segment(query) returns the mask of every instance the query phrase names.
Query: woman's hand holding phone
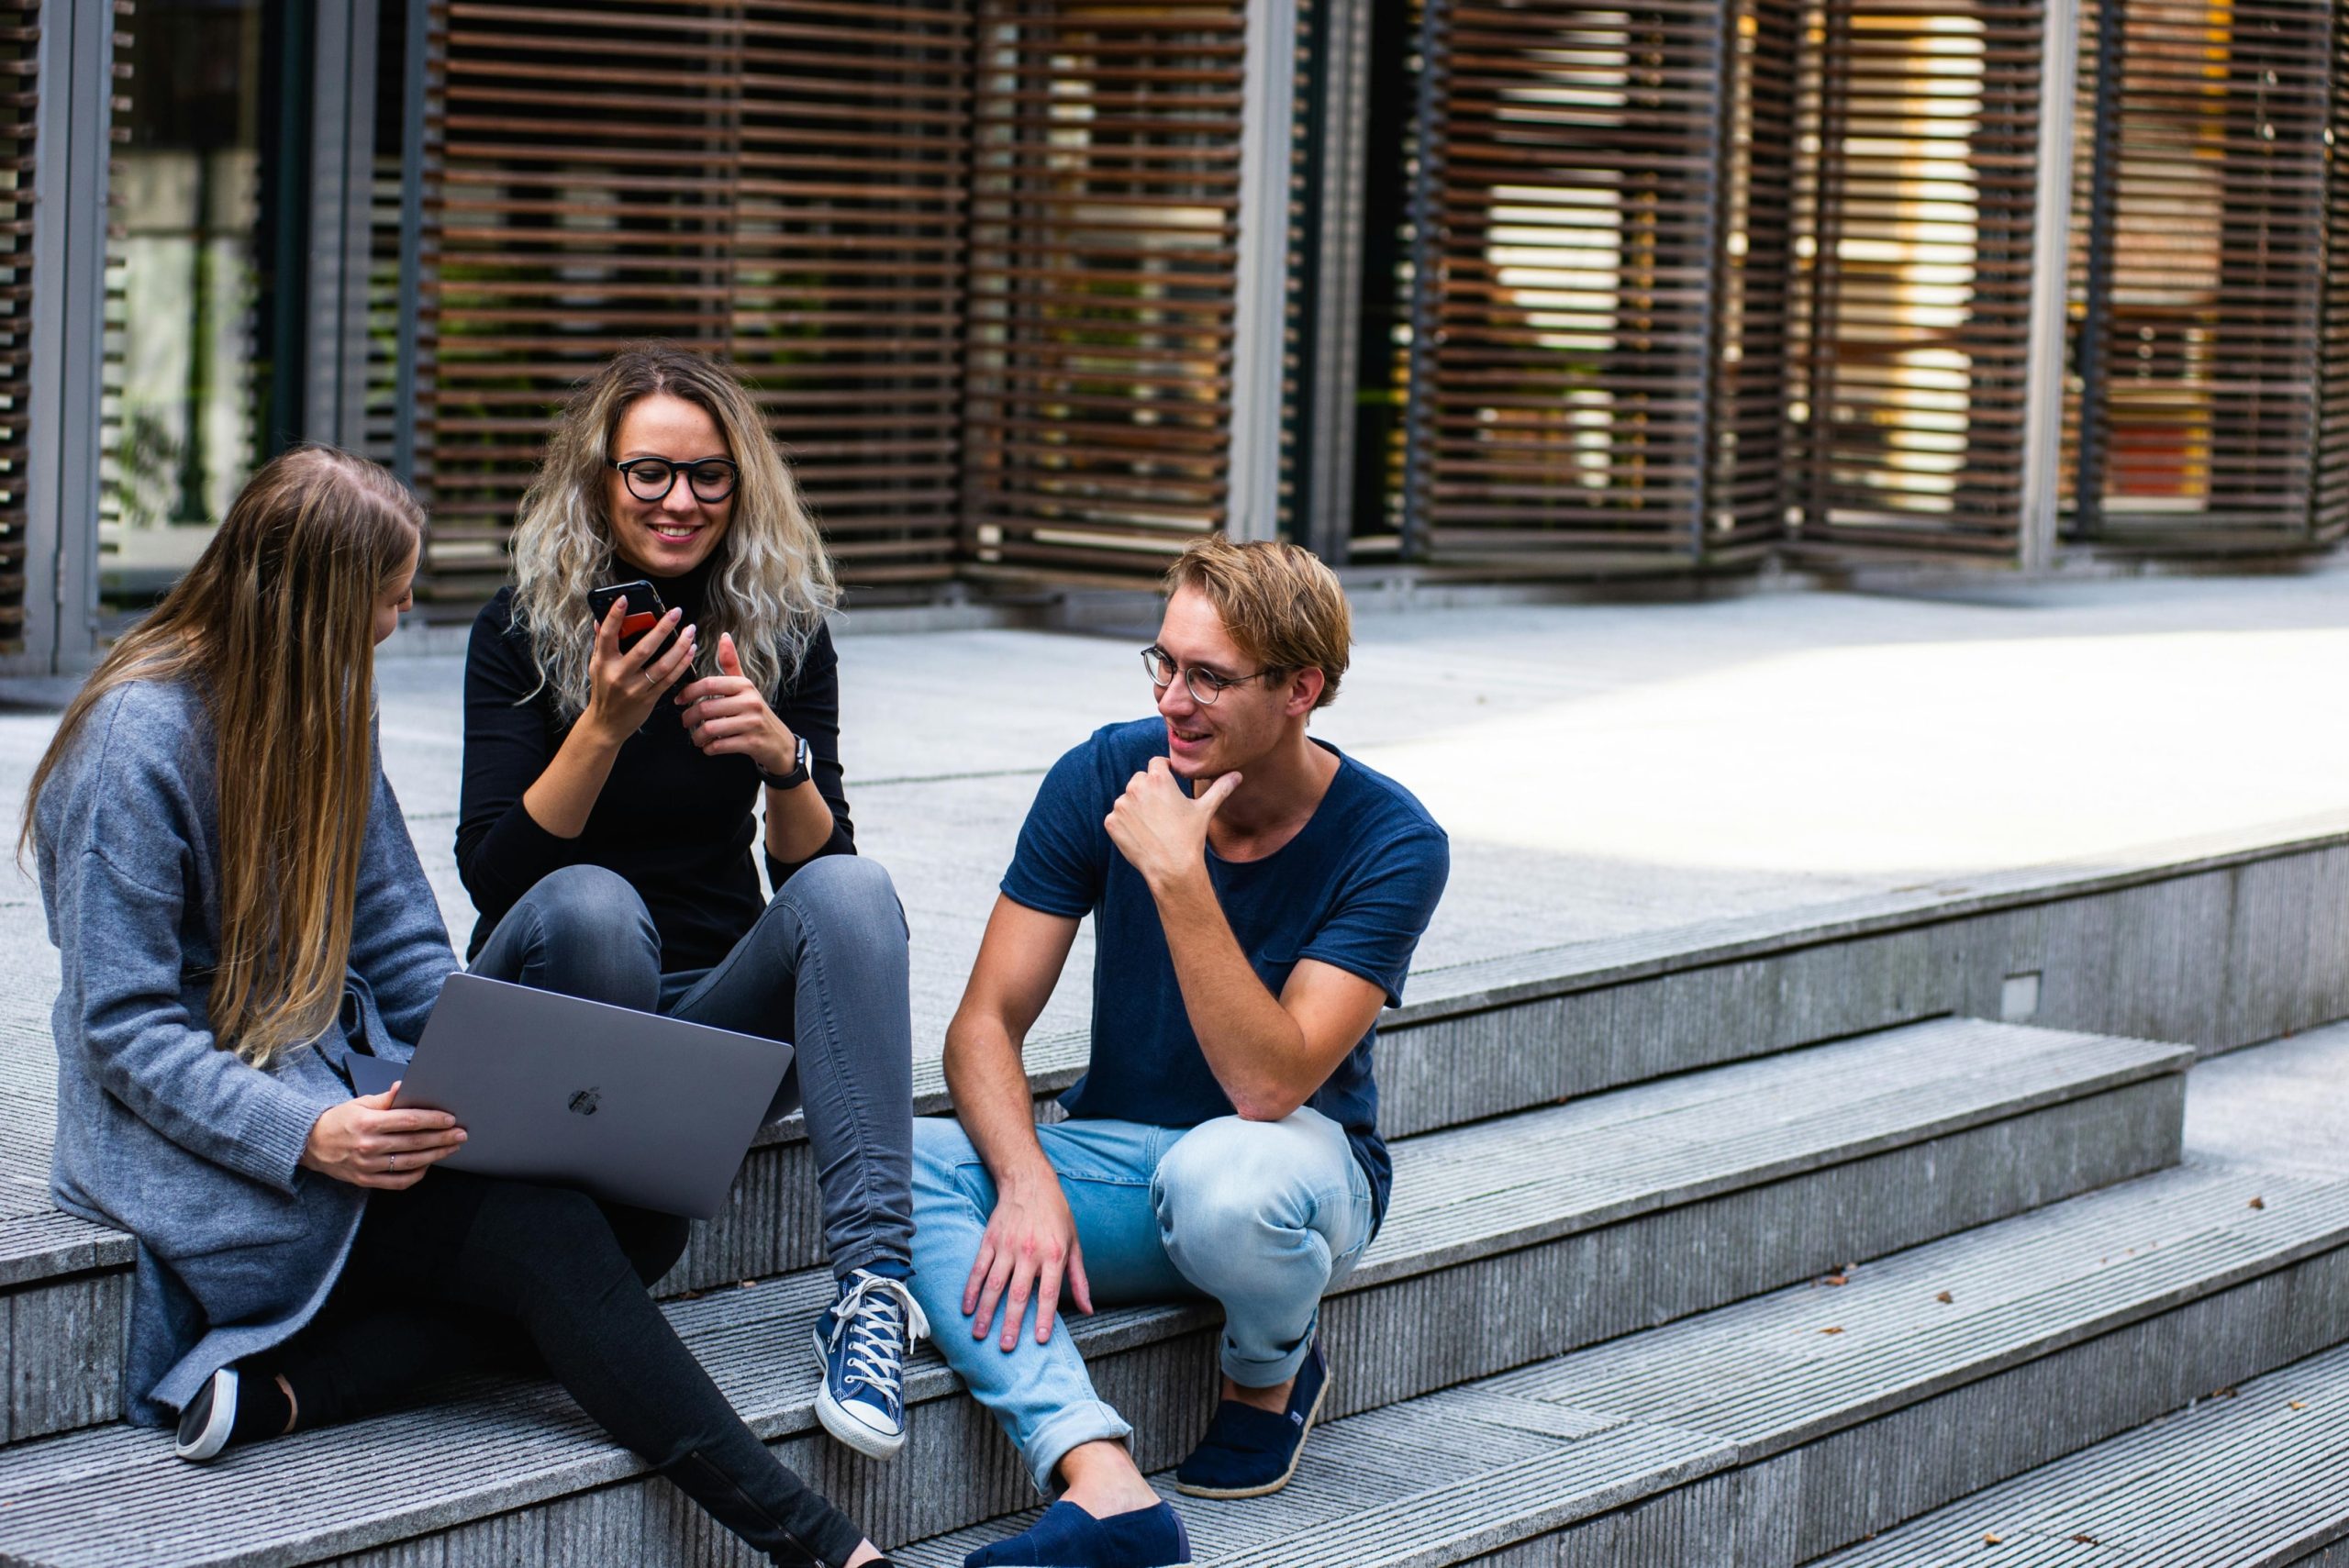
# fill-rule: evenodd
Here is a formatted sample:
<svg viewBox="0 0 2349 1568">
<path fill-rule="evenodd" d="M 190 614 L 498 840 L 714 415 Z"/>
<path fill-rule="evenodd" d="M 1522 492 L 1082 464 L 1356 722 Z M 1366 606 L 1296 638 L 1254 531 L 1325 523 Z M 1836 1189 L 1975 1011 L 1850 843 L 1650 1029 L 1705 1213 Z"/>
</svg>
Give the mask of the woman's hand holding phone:
<svg viewBox="0 0 2349 1568">
<path fill-rule="evenodd" d="M 696 628 L 688 626 L 677 630 L 683 609 L 672 607 L 651 630 L 623 650 L 621 625 L 629 611 L 626 600 L 617 600 L 596 625 L 591 668 L 591 695 L 582 722 L 600 731 L 614 746 L 642 726 L 662 695 L 689 667 L 695 651 Z"/>
<path fill-rule="evenodd" d="M 393 1102 L 400 1085 L 396 1083 L 380 1094 L 354 1098 L 329 1108 L 314 1122 L 300 1161 L 301 1166 L 359 1187 L 399 1191 L 414 1184 L 431 1165 L 455 1152 L 467 1138 L 448 1112 L 417 1108 L 394 1108 Z"/>
</svg>

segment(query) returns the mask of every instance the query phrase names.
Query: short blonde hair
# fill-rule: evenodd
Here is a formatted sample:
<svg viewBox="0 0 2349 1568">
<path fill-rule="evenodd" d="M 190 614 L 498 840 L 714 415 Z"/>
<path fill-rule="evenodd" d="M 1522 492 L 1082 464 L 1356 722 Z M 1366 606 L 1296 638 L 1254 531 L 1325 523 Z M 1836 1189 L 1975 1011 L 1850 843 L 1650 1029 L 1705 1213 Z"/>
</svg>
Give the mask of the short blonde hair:
<svg viewBox="0 0 2349 1568">
<path fill-rule="evenodd" d="M 1165 573 L 1163 586 L 1169 597 L 1186 587 L 1200 592 L 1216 608 L 1229 635 L 1243 652 L 1271 672 L 1286 673 L 1314 667 L 1326 677 L 1316 708 L 1332 703 L 1350 662 L 1351 616 L 1349 604 L 1334 573 L 1311 551 L 1277 540 L 1235 543 L 1218 534 L 1198 540 L 1186 549 Z"/>
</svg>

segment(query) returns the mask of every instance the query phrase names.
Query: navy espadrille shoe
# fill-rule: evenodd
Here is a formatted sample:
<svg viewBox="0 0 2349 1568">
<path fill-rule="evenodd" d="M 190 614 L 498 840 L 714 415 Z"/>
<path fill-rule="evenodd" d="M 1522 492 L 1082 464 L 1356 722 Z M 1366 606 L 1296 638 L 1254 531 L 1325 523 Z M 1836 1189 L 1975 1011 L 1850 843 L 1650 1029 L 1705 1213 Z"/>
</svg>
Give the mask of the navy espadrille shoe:
<svg viewBox="0 0 2349 1568">
<path fill-rule="evenodd" d="M 1181 1518 L 1169 1504 L 1098 1518 L 1078 1507 L 1063 1501 L 1054 1503 L 1029 1530 L 968 1554 L 963 1568 L 1166 1568 L 1193 1562 L 1187 1534 Z"/>
<path fill-rule="evenodd" d="M 1175 1488 L 1185 1495 L 1215 1499 L 1239 1499 L 1266 1496 L 1283 1488 L 1293 1475 L 1328 1387 L 1328 1362 L 1318 1334 L 1299 1369 L 1285 1410 L 1277 1415 L 1232 1399 L 1221 1402 L 1204 1439 L 1176 1470 Z"/>
</svg>

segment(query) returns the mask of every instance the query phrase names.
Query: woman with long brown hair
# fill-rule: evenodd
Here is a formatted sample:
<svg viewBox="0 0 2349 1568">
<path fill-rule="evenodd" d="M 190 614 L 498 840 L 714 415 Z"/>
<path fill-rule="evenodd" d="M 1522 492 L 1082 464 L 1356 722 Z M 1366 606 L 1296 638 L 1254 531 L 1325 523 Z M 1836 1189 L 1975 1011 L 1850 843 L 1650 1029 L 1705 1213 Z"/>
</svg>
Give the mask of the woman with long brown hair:
<svg viewBox="0 0 2349 1568">
<path fill-rule="evenodd" d="M 682 1225 L 561 1189 L 435 1169 L 465 1138 L 449 1116 L 351 1093 L 349 1062 L 358 1053 L 405 1061 L 456 960 L 377 755 L 373 653 L 407 604 L 424 519 L 406 490 L 375 464 L 325 448 L 281 456 L 250 482 L 201 559 L 151 615 L 116 645 L 69 707 L 33 779 L 25 820 L 63 975 L 52 1023 L 61 1065 L 53 1196 L 66 1211 L 132 1232 L 140 1249 L 125 1391 L 134 1421 L 177 1424 L 180 1456 L 207 1462 L 231 1445 L 350 1418 L 520 1338 L 591 1416 L 776 1563 L 839 1568 L 884 1561 L 853 1525 L 780 1464 L 745 1427 L 646 1294 L 682 1246 Z"/>
<path fill-rule="evenodd" d="M 906 923 L 887 873 L 857 854 L 841 766 L 838 659 L 824 619 L 835 589 L 821 539 L 751 395 L 724 362 L 663 342 L 629 348 L 580 387 L 558 418 L 514 529 L 514 581 L 480 613 L 469 646 L 457 867 L 480 913 L 469 955 L 473 973 L 792 1043 L 795 1055 L 769 1117 L 803 1106 L 837 1294 L 815 1327 L 817 1416 L 835 1438 L 869 1457 L 887 1459 L 904 1444 L 903 1359 L 927 1326 L 911 1293 L 911 1050 Z M 666 612 L 631 640 L 622 633 L 627 602 L 594 615 L 594 590 L 645 584 Z M 763 848 L 773 899 L 763 893 L 752 845 Z"/>
</svg>

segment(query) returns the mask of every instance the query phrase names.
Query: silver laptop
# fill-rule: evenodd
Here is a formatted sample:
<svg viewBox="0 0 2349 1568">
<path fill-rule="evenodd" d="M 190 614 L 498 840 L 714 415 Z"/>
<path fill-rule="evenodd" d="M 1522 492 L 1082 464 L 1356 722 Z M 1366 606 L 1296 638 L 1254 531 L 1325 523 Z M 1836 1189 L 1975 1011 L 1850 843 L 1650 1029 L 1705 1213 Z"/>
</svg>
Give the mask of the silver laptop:
<svg viewBox="0 0 2349 1568">
<path fill-rule="evenodd" d="M 793 1059 L 792 1048 L 780 1042 L 459 973 L 450 977 L 407 1066 L 356 1053 L 349 1059 L 353 1086 L 364 1095 L 404 1079 L 397 1105 L 449 1110 L 470 1135 L 462 1149 L 441 1162 L 453 1169 L 575 1186 L 607 1199 L 693 1218 L 710 1218 L 725 1205 L 735 1173 Z"/>
</svg>

